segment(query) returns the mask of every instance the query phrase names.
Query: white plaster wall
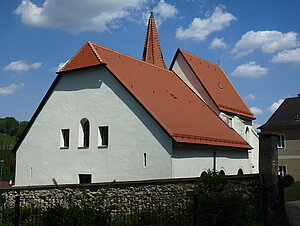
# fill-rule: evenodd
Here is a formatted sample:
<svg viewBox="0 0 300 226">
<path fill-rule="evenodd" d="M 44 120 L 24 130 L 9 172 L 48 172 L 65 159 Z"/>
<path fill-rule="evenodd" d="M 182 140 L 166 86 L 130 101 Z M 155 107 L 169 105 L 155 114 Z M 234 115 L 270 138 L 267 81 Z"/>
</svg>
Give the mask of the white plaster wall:
<svg viewBox="0 0 300 226">
<path fill-rule="evenodd" d="M 216 171 L 224 170 L 226 175 L 237 175 L 238 170 L 242 169 L 245 175 L 251 173 L 249 165 L 248 154 L 247 150 L 243 150 L 231 148 L 211 147 L 203 145 L 182 145 L 178 144 L 173 147 L 173 153 L 172 158 L 173 164 L 173 177 L 177 178 L 186 177 L 199 177 L 203 171 L 213 170 L 214 152 L 216 150 Z"/>
<path fill-rule="evenodd" d="M 259 173 L 259 137 L 257 133 L 255 131 L 252 126 L 246 125 L 245 128 L 246 128 L 245 131 L 248 128 L 247 136 L 245 132 L 245 140 L 254 148 L 251 150 L 249 150 L 249 159 L 252 173 Z"/>
<path fill-rule="evenodd" d="M 179 53 L 171 69 L 173 71 L 194 91 L 218 116 L 220 112 L 219 110 L 210 96 L 204 87 L 199 81 L 199 80 L 185 60 L 181 53 Z"/>
<path fill-rule="evenodd" d="M 252 121 L 250 120 L 245 120 L 235 115 L 234 116 L 221 112 L 220 115 L 221 118 L 224 118 L 224 116 L 229 117 L 232 119 L 232 128 L 242 137 L 248 142 L 253 149 L 249 150 L 248 153 L 249 163 L 251 171 L 251 173 L 258 173 L 259 171 L 259 137 L 255 131 L 252 126 Z M 248 131 L 247 133 L 246 135 L 246 131 Z"/>
<path fill-rule="evenodd" d="M 16 186 L 53 184 L 52 177 L 60 184 L 79 183 L 78 174 L 92 174 L 92 182 L 99 182 L 163 178 L 172 178 L 172 157 L 172 140 L 144 109 L 113 76 L 103 67 L 92 68 L 64 74 L 30 130 L 17 151 L 16 170 Z M 90 146 L 87 150 L 78 148 L 79 130 L 81 118 L 87 118 L 90 122 Z M 98 126 L 109 125 L 109 143 L 107 148 L 98 148 Z M 60 149 L 61 129 L 70 129 L 70 149 Z M 144 167 L 143 159 L 144 153 L 147 153 L 147 167 Z"/>
</svg>

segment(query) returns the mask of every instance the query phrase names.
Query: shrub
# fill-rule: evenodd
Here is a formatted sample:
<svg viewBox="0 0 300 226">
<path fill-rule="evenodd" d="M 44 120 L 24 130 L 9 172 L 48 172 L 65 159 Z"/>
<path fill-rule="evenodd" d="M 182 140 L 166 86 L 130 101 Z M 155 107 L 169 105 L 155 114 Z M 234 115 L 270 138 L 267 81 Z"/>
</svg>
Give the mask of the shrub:
<svg viewBox="0 0 300 226">
<path fill-rule="evenodd" d="M 284 187 L 290 187 L 293 183 L 294 185 L 295 181 L 293 177 L 294 176 L 292 176 L 288 174 L 283 177 L 282 178 L 283 183 Z"/>
</svg>

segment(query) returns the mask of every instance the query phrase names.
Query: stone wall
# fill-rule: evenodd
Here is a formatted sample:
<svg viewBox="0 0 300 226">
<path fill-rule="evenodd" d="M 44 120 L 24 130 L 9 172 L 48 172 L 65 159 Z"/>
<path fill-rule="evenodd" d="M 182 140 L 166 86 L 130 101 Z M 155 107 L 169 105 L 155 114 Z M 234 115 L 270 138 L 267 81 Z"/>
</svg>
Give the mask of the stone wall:
<svg viewBox="0 0 300 226">
<path fill-rule="evenodd" d="M 42 186 L 18 187 L 6 189 L 0 189 L 1 196 L 5 198 L 5 206 L 12 207 L 15 205 L 15 197 L 20 195 L 20 200 L 21 206 L 38 206 L 44 209 L 59 204 L 63 206 L 70 205 L 70 202 L 87 204 L 98 202 L 107 207 L 117 206 L 119 210 L 127 212 L 133 209 L 140 210 L 145 209 L 151 206 L 151 208 L 165 208 L 177 209 L 192 201 L 192 196 L 193 190 L 197 183 L 201 183 L 201 179 L 197 178 L 189 178 L 187 179 L 175 179 L 127 182 L 102 183 L 86 185 L 60 185 Z M 259 179 L 258 175 L 245 175 L 241 177 L 233 176 L 228 177 L 233 183 L 232 190 L 239 190 L 249 197 L 254 193 Z"/>
</svg>

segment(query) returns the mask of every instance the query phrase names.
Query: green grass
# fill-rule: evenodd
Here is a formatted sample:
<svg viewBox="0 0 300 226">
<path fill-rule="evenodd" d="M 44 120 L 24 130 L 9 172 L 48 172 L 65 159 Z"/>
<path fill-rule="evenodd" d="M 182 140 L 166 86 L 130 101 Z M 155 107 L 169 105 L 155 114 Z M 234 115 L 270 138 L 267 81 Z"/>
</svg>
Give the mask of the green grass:
<svg viewBox="0 0 300 226">
<path fill-rule="evenodd" d="M 15 144 L 17 139 L 14 137 L 12 137 L 8 135 L 1 133 L 0 134 L 0 143 L 11 144 Z"/>
<path fill-rule="evenodd" d="M 285 188 L 285 200 L 286 202 L 300 200 L 300 181 L 295 182 L 291 187 L 289 187 Z"/>
</svg>

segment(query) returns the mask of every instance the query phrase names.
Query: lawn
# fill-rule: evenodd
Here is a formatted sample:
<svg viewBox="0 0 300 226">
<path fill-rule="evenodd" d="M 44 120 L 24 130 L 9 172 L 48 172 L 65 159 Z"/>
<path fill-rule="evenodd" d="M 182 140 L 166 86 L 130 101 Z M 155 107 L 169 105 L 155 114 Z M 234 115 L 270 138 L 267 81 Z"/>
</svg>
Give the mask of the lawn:
<svg viewBox="0 0 300 226">
<path fill-rule="evenodd" d="M 285 200 L 286 202 L 300 200 L 300 181 L 295 182 L 291 187 L 289 187 L 285 188 Z"/>
<path fill-rule="evenodd" d="M 9 136 L 5 134 L 0 133 L 0 143 L 9 144 L 15 144 L 16 142 L 16 138 Z"/>
</svg>

